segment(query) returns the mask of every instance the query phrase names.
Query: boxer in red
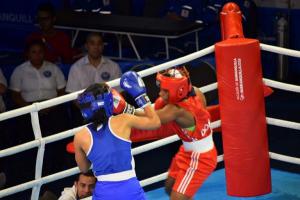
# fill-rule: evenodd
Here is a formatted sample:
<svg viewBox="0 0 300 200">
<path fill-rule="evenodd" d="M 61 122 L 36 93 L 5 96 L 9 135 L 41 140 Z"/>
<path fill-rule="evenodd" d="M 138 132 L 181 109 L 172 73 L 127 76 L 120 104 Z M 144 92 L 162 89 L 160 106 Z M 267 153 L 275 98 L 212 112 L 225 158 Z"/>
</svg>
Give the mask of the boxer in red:
<svg viewBox="0 0 300 200">
<path fill-rule="evenodd" d="M 162 125 L 160 129 L 150 131 L 146 130 L 133 130 L 131 136 L 131 141 L 141 141 L 162 138 L 176 133 L 181 139 L 183 144 L 173 159 L 168 172 L 168 176 L 165 185 L 166 192 L 170 195 L 170 200 L 188 200 L 192 199 L 196 192 L 207 178 L 215 169 L 217 162 L 217 153 L 212 136 L 213 131 L 210 126 L 210 115 L 206 108 L 205 96 L 196 88 L 191 85 L 188 72 L 183 66 L 166 70 L 157 74 L 157 83 L 160 88 L 159 97 L 155 103 L 155 108 L 157 113 L 160 118 Z M 136 112 L 137 116 L 142 113 Z"/>
</svg>

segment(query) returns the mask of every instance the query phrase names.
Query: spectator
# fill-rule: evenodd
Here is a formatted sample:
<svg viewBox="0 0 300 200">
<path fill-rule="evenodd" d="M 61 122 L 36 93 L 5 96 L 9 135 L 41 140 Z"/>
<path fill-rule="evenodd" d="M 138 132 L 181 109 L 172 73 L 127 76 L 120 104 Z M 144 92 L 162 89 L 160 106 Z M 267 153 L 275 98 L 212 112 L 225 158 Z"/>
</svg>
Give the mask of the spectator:
<svg viewBox="0 0 300 200">
<path fill-rule="evenodd" d="M 12 98 L 16 106 L 20 107 L 32 104 L 31 103 L 53 98 L 60 95 L 64 94 L 64 91 L 66 83 L 65 79 L 61 70 L 54 64 L 44 60 L 45 50 L 45 45 L 41 40 L 36 40 L 27 45 L 26 52 L 28 60 L 22 64 L 16 67 L 11 77 L 10 82 L 10 88 L 12 91 Z"/>
<path fill-rule="evenodd" d="M 71 42 L 69 36 L 65 33 L 54 28 L 54 24 L 56 19 L 55 10 L 52 4 L 48 3 L 43 4 L 39 5 L 37 13 L 37 18 L 40 30 L 32 33 L 28 36 L 26 40 L 26 44 L 27 44 L 34 40 L 39 40 L 43 41 L 46 47 L 45 54 L 45 60 L 55 63 L 70 63 L 75 60 L 81 56 L 79 50 L 74 50 L 76 49 L 71 48 Z"/>
<path fill-rule="evenodd" d="M 71 66 L 69 74 L 66 88 L 66 92 L 70 93 L 81 90 L 86 88 L 90 85 L 94 83 L 105 82 L 121 77 L 121 70 L 118 64 L 107 58 L 103 56 L 103 49 L 104 45 L 103 43 L 103 39 L 99 33 L 90 33 L 87 37 L 85 46 L 87 50 L 87 55 L 80 59 L 75 63 Z M 72 110 L 72 114 L 74 126 L 80 125 L 82 122 L 82 118 L 80 113 L 77 107 L 73 105 Z"/>
<path fill-rule="evenodd" d="M 91 170 L 89 170 L 89 171 L 85 173 L 81 172 L 77 177 L 72 187 L 64 188 L 64 189 L 61 195 L 58 200 L 75 200 L 85 198 L 91 196 L 95 187 L 96 179 Z"/>
<path fill-rule="evenodd" d="M 0 70 L 0 113 L 5 111 L 6 109 L 4 101 L 2 96 L 3 96 L 6 91 L 7 87 L 7 82 L 3 74 L 1 68 Z"/>
<path fill-rule="evenodd" d="M 66 92 L 70 92 L 69 93 L 81 90 L 86 88 L 93 83 L 106 82 L 113 80 L 120 77 L 122 72 L 118 64 L 111 60 L 103 56 L 103 48 L 104 46 L 102 36 L 98 33 L 90 33 L 87 37 L 85 46 L 87 50 L 88 55 L 85 56 L 72 65 L 69 74 L 66 88 Z"/>
<path fill-rule="evenodd" d="M 12 94 L 12 99 L 16 107 L 20 107 L 32 104 L 32 103 L 50 99 L 64 94 L 66 82 L 61 70 L 54 64 L 44 60 L 45 44 L 41 41 L 37 40 L 29 43 L 26 49 L 26 54 L 29 60 L 16 67 L 12 74 L 9 87 Z M 42 136 L 44 137 L 67 129 L 66 111 L 63 105 L 52 107 L 39 111 L 39 120 Z M 44 165 L 46 174 L 55 171 L 64 166 L 64 159 L 62 153 L 65 146 L 64 141 L 60 141 L 55 143 L 47 145 L 45 151 L 45 158 Z M 16 134 L 15 139 L 16 143 L 24 143 L 33 140 L 32 127 L 30 117 L 30 115 L 25 115 L 16 118 Z M 30 166 L 29 162 L 35 162 L 34 150 L 26 152 L 23 154 L 31 154 L 27 157 L 33 159 L 27 161 L 24 173 L 31 173 L 20 179 L 29 179 L 33 174 L 34 166 Z"/>
</svg>

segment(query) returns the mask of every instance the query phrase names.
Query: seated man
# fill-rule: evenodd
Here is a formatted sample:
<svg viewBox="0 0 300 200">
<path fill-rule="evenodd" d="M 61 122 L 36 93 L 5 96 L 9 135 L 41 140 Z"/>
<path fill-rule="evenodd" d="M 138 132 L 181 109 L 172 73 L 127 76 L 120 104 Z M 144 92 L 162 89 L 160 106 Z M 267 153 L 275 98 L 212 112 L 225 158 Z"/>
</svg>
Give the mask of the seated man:
<svg viewBox="0 0 300 200">
<path fill-rule="evenodd" d="M 30 105 L 35 102 L 39 102 L 51 99 L 64 94 L 66 81 L 62 72 L 58 66 L 50 62 L 44 60 L 45 45 L 42 41 L 36 40 L 38 41 L 33 41 L 27 46 L 26 51 L 27 61 L 16 67 L 11 75 L 9 89 L 11 90 L 12 100 L 16 108 Z M 64 105 L 59 105 L 57 106 L 39 110 L 39 120 L 41 131 L 43 137 L 51 135 L 67 129 L 67 125 L 68 123 L 65 110 Z M 44 168 L 43 172 L 47 174 L 52 173 L 63 167 L 64 163 L 63 156 L 57 157 L 60 148 L 64 146 L 64 141 L 60 141 L 51 145 L 47 146 L 45 152 Z M 14 131 L 14 142 L 19 143 L 23 143 L 32 140 L 34 135 L 32 132 L 32 128 L 30 114 L 26 115 L 20 116 L 16 119 L 16 130 Z M 29 172 L 35 168 L 32 169 L 21 171 L 25 173 Z M 34 157 L 30 157 L 32 162 L 35 162 Z M 51 162 L 54 158 L 51 156 L 55 156 L 55 163 Z M 28 163 L 25 167 L 31 167 Z M 26 175 L 26 178 L 30 178 L 30 175 Z M 22 173 L 18 173 L 20 176 Z"/>
<path fill-rule="evenodd" d="M 81 56 L 79 50 L 74 50 L 76 49 L 71 48 L 71 41 L 68 35 L 62 31 L 57 30 L 53 27 L 56 19 L 54 6 L 48 3 L 46 3 L 39 5 L 37 14 L 37 18 L 39 25 L 40 30 L 32 33 L 28 36 L 26 40 L 26 45 L 34 40 L 42 40 L 46 46 L 45 53 L 45 60 L 55 63 L 71 63 L 75 58 L 75 60 Z"/>
<path fill-rule="evenodd" d="M 45 60 L 45 54 L 46 48 L 44 42 L 37 40 L 33 40 L 26 48 L 26 53 L 27 61 L 16 67 L 11 76 L 10 83 L 10 88 L 12 91 L 12 99 L 14 102 L 16 107 L 21 107 L 29 105 L 35 102 L 41 101 L 53 98 L 64 94 L 64 90 L 66 83 L 64 76 L 61 70 L 54 64 Z"/>
<path fill-rule="evenodd" d="M 81 90 L 86 88 L 93 83 L 106 82 L 113 80 L 120 77 L 122 73 L 120 68 L 118 64 L 108 58 L 103 56 L 103 52 L 104 44 L 102 36 L 98 33 L 91 32 L 87 37 L 85 46 L 87 50 L 87 55 L 80 59 L 71 66 L 69 74 L 66 88 L 66 92 L 70 93 Z"/>
<path fill-rule="evenodd" d="M 118 64 L 102 55 L 104 46 L 102 36 L 98 33 L 90 33 L 87 37 L 85 46 L 87 50 L 87 55 L 80 59 L 71 66 L 67 81 L 66 92 L 70 93 L 84 89 L 86 89 L 90 85 L 94 83 L 105 82 L 121 77 L 121 70 Z M 82 122 L 82 118 L 80 113 L 77 107 L 76 102 L 72 107 L 72 114 L 74 126 L 80 125 Z"/>
<path fill-rule="evenodd" d="M 90 169 L 88 172 L 84 173 L 82 172 L 79 174 L 74 182 L 73 186 L 71 187 L 64 188 L 64 189 L 61 195 L 58 200 L 75 200 L 85 198 L 91 196 L 93 192 L 96 183 L 96 179 L 94 175 Z"/>
</svg>

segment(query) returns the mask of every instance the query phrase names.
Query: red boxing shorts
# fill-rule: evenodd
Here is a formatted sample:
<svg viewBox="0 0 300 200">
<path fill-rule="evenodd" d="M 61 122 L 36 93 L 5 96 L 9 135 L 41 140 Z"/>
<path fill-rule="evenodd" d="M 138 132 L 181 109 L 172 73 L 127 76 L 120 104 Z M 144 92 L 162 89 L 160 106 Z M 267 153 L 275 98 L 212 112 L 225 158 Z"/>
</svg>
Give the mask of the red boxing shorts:
<svg viewBox="0 0 300 200">
<path fill-rule="evenodd" d="M 189 197 L 193 197 L 194 195 L 208 177 L 214 170 L 217 164 L 217 152 L 215 147 L 208 151 L 203 153 L 199 153 L 191 151 L 185 151 L 183 145 L 182 145 L 177 153 L 173 159 L 171 165 L 169 169 L 168 176 L 174 178 L 175 182 L 172 189 L 177 192 L 185 195 Z"/>
</svg>

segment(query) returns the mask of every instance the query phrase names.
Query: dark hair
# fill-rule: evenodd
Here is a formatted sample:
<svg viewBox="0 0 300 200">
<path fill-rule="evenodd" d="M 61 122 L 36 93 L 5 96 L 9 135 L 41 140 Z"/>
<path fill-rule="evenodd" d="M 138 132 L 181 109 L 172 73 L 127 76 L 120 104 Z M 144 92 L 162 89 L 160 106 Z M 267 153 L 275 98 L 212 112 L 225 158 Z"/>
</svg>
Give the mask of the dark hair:
<svg viewBox="0 0 300 200">
<path fill-rule="evenodd" d="M 103 43 L 103 38 L 101 34 L 97 32 L 91 32 L 87 35 L 86 40 L 87 43 L 92 37 L 99 37 Z"/>
<path fill-rule="evenodd" d="M 81 175 L 90 177 L 94 177 L 95 178 L 94 174 L 93 174 L 92 170 L 88 170 L 88 171 L 84 173 L 85 172 L 80 172 L 78 176 L 76 177 L 75 181 L 79 181 L 79 178 Z"/>
<path fill-rule="evenodd" d="M 49 2 L 44 2 L 46 3 L 41 3 L 38 7 L 37 11 L 39 12 L 40 11 L 44 11 L 49 13 L 50 14 L 52 15 L 50 16 L 55 16 L 56 14 L 56 12 L 54 6 Z"/>
<path fill-rule="evenodd" d="M 42 40 L 36 39 L 37 40 L 33 40 L 27 43 L 25 47 L 25 52 L 28 52 L 31 48 L 32 47 L 37 45 L 38 46 L 42 47 L 44 49 L 46 48 L 45 44 Z"/>
<path fill-rule="evenodd" d="M 101 108 L 95 112 L 90 120 L 85 121 L 88 123 L 92 122 L 91 123 L 93 124 L 93 128 L 96 129 L 100 124 L 107 123 L 108 119 L 108 116 L 107 116 L 104 108 Z M 95 98 L 99 95 L 109 92 L 109 86 L 105 83 L 97 83 L 90 85 L 82 94 L 88 93 L 92 93 Z M 91 103 L 88 103 L 83 105 L 79 104 L 79 108 L 81 109 L 86 108 L 91 106 Z"/>
</svg>

